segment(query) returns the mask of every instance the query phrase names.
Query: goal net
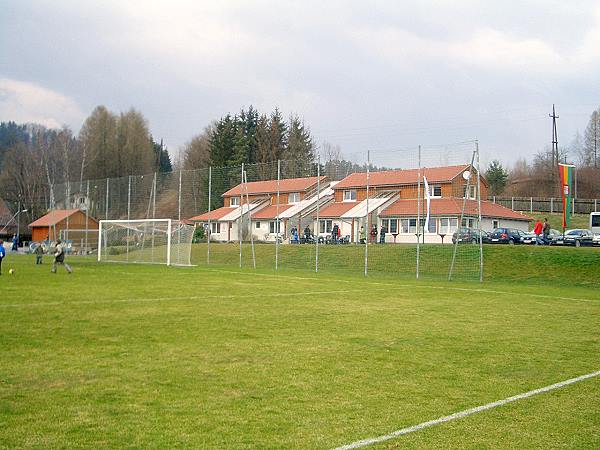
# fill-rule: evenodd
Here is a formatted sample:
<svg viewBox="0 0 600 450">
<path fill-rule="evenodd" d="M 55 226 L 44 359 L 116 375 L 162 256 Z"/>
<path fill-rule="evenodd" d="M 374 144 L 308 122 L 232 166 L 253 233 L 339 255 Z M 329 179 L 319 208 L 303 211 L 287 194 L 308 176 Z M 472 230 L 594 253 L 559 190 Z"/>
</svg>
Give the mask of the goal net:
<svg viewBox="0 0 600 450">
<path fill-rule="evenodd" d="M 99 225 L 98 242 L 98 261 L 107 262 L 118 262 L 141 263 L 175 265 L 191 265 L 191 245 L 195 227 L 168 219 L 145 219 L 143 220 L 101 220 Z"/>
</svg>

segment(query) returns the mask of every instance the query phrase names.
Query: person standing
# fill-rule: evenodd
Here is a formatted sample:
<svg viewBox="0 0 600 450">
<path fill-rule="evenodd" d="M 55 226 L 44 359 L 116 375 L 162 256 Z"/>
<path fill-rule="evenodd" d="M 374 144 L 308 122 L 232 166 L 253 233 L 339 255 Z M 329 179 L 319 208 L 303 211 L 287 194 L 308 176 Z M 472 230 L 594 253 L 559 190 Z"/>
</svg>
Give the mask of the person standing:
<svg viewBox="0 0 600 450">
<path fill-rule="evenodd" d="M 550 226 L 550 225 L 547 218 L 545 218 L 544 221 L 542 229 L 543 239 L 544 244 L 548 245 L 549 244 Z"/>
<path fill-rule="evenodd" d="M 540 245 L 543 244 L 542 238 L 543 226 L 543 225 L 540 219 L 538 219 L 534 227 L 534 233 L 536 236 L 536 245 Z"/>
<path fill-rule="evenodd" d="M 374 224 L 373 224 L 370 232 L 371 240 L 374 244 L 376 242 L 377 236 L 377 226 Z"/>
<path fill-rule="evenodd" d="M 11 250 L 16 252 L 17 250 L 18 252 L 18 236 L 15 234 L 14 233 L 12 240 L 12 246 Z"/>
<path fill-rule="evenodd" d="M 366 231 L 364 227 L 365 226 L 361 226 L 360 230 L 359 235 L 360 244 L 364 244 L 366 240 Z"/>
<path fill-rule="evenodd" d="M 65 248 L 60 239 L 57 240 L 56 250 L 54 256 L 55 256 L 51 271 L 53 273 L 57 273 L 57 265 L 63 265 L 69 274 L 73 273 L 72 272 L 72 268 L 65 262 Z"/>
<path fill-rule="evenodd" d="M 6 254 L 4 246 L 3 240 L 0 239 L 0 276 L 1 274 L 2 261 Z"/>
<path fill-rule="evenodd" d="M 34 253 L 36 257 L 36 263 L 34 264 L 38 265 L 42 264 L 42 260 L 44 251 L 43 244 L 41 244 L 41 243 L 37 245 L 34 250 Z"/>
<path fill-rule="evenodd" d="M 380 238 L 379 242 L 380 244 L 384 244 L 385 242 L 385 238 L 387 231 L 387 229 L 385 225 L 382 225 L 381 229 L 380 230 Z"/>
<path fill-rule="evenodd" d="M 337 243 L 338 238 L 338 234 L 339 228 L 337 223 L 333 225 L 332 232 L 332 241 L 334 244 Z"/>
</svg>

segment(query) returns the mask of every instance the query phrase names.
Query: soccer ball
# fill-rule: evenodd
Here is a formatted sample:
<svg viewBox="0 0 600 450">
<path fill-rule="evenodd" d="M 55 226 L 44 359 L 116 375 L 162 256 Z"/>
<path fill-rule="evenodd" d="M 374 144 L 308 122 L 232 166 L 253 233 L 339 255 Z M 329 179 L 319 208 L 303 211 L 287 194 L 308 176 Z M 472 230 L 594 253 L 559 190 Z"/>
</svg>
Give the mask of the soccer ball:
<svg viewBox="0 0 600 450">
<path fill-rule="evenodd" d="M 12 267 L 10 270 L 9 268 L 9 274 L 12 275 L 13 275 L 15 271 Z"/>
</svg>

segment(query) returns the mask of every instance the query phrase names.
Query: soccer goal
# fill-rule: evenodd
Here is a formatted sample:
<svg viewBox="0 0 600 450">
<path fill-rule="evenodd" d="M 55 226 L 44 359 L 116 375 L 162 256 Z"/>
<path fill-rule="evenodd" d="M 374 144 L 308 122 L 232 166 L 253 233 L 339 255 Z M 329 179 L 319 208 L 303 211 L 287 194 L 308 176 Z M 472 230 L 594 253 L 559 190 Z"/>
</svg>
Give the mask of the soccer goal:
<svg viewBox="0 0 600 450">
<path fill-rule="evenodd" d="M 99 225 L 98 242 L 98 261 L 105 262 L 120 262 L 177 265 L 191 265 L 191 246 L 194 233 L 194 227 L 169 219 L 143 219 L 141 220 L 101 220 Z"/>
</svg>

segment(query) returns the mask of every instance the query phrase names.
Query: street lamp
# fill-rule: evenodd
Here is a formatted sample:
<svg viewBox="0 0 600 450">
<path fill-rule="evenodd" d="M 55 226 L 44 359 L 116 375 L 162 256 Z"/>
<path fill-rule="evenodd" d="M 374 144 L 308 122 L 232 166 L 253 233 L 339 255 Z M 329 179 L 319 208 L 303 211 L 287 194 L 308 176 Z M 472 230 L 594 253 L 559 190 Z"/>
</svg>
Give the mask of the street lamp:
<svg viewBox="0 0 600 450">
<path fill-rule="evenodd" d="M 19 234 L 20 227 L 19 226 L 18 220 L 20 219 L 20 214 L 21 212 L 25 212 L 29 211 L 27 209 L 21 210 L 19 207 L 19 209 L 7 222 L 2 230 L 0 230 L 0 233 L 4 232 L 10 224 L 15 218 L 15 217 L 19 216 L 17 219 L 17 230 L 18 230 L 17 234 Z"/>
<path fill-rule="evenodd" d="M 17 241 L 20 242 L 20 214 L 28 211 L 29 210 L 25 209 L 21 210 L 19 204 L 19 209 L 16 214 L 17 214 Z"/>
</svg>

